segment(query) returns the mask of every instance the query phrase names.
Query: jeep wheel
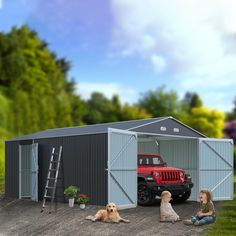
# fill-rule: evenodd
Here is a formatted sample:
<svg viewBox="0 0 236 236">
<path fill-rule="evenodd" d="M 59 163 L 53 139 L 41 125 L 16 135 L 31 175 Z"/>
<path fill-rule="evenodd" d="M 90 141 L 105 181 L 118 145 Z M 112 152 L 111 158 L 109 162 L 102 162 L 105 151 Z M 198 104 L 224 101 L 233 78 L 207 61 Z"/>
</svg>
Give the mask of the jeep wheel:
<svg viewBox="0 0 236 236">
<path fill-rule="evenodd" d="M 175 202 L 184 202 L 189 198 L 191 194 L 191 190 L 189 190 L 184 193 L 185 194 L 179 195 L 175 195 L 172 197 Z"/>
<path fill-rule="evenodd" d="M 141 205 L 146 206 L 151 205 L 153 204 L 155 200 L 155 196 L 151 191 L 147 184 L 144 182 L 139 182 L 138 185 L 138 204 Z"/>
</svg>

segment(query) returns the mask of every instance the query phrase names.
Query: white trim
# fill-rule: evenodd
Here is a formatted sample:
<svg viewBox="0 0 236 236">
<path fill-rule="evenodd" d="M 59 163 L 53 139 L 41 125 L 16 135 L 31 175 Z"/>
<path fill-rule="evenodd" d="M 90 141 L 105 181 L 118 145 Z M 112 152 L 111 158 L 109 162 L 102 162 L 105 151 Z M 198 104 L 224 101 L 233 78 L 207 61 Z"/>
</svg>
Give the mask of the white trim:
<svg viewBox="0 0 236 236">
<path fill-rule="evenodd" d="M 175 135 L 161 134 L 151 133 L 139 132 L 135 132 L 139 135 L 137 136 L 142 135 L 147 135 L 152 136 L 163 137 L 161 136 L 168 137 L 172 137 L 182 139 L 193 139 L 198 140 L 199 138 L 200 137 L 195 137 L 183 136 Z"/>
<path fill-rule="evenodd" d="M 207 141 L 223 142 L 230 142 L 228 143 L 233 144 L 233 139 L 230 139 L 226 138 L 228 139 L 224 138 L 199 138 L 200 142 Z"/>
<path fill-rule="evenodd" d="M 174 120 L 187 128 L 190 129 L 196 133 L 200 134 L 199 135 L 203 136 L 203 139 L 205 137 L 206 138 L 208 137 L 194 129 L 187 125 L 176 119 L 172 117 L 170 117 L 170 119 Z"/>
<path fill-rule="evenodd" d="M 135 208 L 138 206 L 135 204 L 127 204 L 125 205 L 120 206 L 119 205 L 118 210 L 122 210 L 130 208 Z"/>
<path fill-rule="evenodd" d="M 157 120 L 147 123 L 134 127 L 127 129 L 128 131 L 131 130 L 139 128 L 145 126 L 155 123 L 157 123 L 161 121 L 166 120 L 172 117 L 166 117 L 158 120 Z"/>
<path fill-rule="evenodd" d="M 137 137 L 137 132 L 133 131 L 123 130 L 112 128 L 108 128 L 108 132 L 111 133 L 125 134 L 129 134 L 134 135 Z"/>
</svg>

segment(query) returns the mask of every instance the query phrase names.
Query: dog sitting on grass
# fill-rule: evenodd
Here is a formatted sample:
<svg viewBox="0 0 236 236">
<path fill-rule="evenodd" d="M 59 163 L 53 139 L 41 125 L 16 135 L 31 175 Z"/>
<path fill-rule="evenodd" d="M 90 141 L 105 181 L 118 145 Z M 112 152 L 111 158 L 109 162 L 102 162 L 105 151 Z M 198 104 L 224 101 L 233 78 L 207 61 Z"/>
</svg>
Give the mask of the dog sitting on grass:
<svg viewBox="0 0 236 236">
<path fill-rule="evenodd" d="M 88 220 L 90 220 L 94 222 L 99 220 L 101 221 L 113 223 L 117 223 L 122 222 L 128 223 L 131 221 L 121 218 L 118 212 L 116 204 L 112 203 L 110 203 L 106 205 L 106 209 L 99 210 L 94 216 L 91 215 L 85 218 Z"/>
</svg>

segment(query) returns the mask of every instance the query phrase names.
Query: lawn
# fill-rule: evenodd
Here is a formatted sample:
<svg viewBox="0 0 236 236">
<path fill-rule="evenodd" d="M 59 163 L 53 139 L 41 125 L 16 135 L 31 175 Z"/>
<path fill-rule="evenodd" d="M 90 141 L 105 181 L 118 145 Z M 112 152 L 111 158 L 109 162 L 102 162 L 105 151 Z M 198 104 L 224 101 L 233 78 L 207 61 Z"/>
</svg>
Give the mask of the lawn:
<svg viewBox="0 0 236 236">
<path fill-rule="evenodd" d="M 234 177 L 234 199 L 231 201 L 226 201 L 223 203 L 222 204 L 222 208 L 220 212 L 219 211 L 217 215 L 217 219 L 216 223 L 212 224 L 205 232 L 204 235 L 207 236 L 215 236 L 219 235 L 219 236 L 223 235 L 224 236 L 228 235 L 231 236 L 236 235 L 236 174 Z"/>
</svg>

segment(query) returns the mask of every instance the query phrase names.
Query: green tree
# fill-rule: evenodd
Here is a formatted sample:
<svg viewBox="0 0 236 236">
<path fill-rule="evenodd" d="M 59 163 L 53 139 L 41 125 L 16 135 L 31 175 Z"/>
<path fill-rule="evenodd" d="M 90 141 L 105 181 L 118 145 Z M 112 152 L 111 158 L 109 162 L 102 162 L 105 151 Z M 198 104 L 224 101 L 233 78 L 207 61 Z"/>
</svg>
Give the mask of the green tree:
<svg viewBox="0 0 236 236">
<path fill-rule="evenodd" d="M 149 91 L 142 95 L 141 99 L 139 100 L 138 104 L 140 108 L 143 108 L 154 117 L 172 116 L 178 119 L 181 113 L 181 103 L 178 99 L 178 94 L 174 91 L 166 91 L 164 86 L 163 86 L 153 91 Z"/>
<path fill-rule="evenodd" d="M 188 120 L 184 122 L 189 125 L 191 127 L 197 130 L 208 137 L 220 138 L 224 136 L 223 135 L 222 131 L 223 131 L 225 115 L 220 111 L 215 109 L 211 109 L 204 107 L 196 107 L 191 110 L 191 115 Z"/>
<path fill-rule="evenodd" d="M 226 116 L 226 118 L 229 122 L 231 120 L 235 120 L 236 118 L 236 98 L 235 96 L 233 103 L 234 106 L 233 107 L 232 111 L 227 113 Z"/>
<path fill-rule="evenodd" d="M 185 95 L 184 100 L 183 98 L 183 103 L 187 105 L 187 108 L 190 112 L 192 108 L 201 107 L 203 106 L 203 103 L 200 97 L 197 93 L 187 92 Z"/>
</svg>

